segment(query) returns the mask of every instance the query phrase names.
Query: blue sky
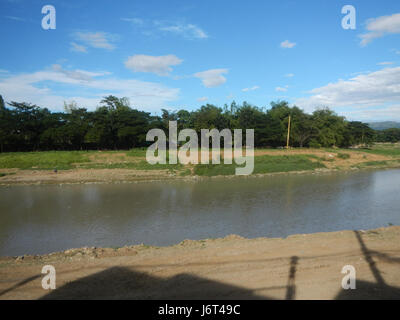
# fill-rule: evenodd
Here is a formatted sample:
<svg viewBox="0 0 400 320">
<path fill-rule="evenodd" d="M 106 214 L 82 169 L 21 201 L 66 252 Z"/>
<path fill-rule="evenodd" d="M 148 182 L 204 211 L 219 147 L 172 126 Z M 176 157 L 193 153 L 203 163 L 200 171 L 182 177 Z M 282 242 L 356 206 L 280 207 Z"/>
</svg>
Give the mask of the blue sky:
<svg viewBox="0 0 400 320">
<path fill-rule="evenodd" d="M 321 106 L 328 106 L 351 120 L 400 120 L 400 2 L 396 0 L 368 1 L 311 0 L 307 1 L 248 1 L 202 0 L 170 1 L 46 0 L 0 0 L 0 34 L 2 41 L 0 53 L 0 92 L 6 101 L 27 101 L 54 110 L 63 110 L 63 102 L 76 101 L 79 106 L 94 110 L 103 96 L 110 94 L 129 97 L 132 107 L 160 114 L 160 108 L 193 110 L 206 103 L 212 103 L 222 107 L 225 103 L 246 101 L 255 105 L 268 107 L 271 101 L 286 100 L 310 112 Z M 56 8 L 56 30 L 42 29 L 42 6 L 51 4 Z M 352 5 L 356 10 L 356 30 L 342 29 L 343 5 Z"/>
</svg>

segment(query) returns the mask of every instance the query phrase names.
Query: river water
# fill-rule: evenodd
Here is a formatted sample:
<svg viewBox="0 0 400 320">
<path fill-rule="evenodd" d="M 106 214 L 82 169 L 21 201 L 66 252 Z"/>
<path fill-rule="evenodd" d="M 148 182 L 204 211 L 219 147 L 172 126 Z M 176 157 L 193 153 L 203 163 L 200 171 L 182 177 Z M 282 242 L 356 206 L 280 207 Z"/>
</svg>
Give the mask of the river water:
<svg viewBox="0 0 400 320">
<path fill-rule="evenodd" d="M 217 178 L 198 181 L 172 181 L 117 184 L 93 184 L 50 186 L 22 186 L 0 187 L 0 255 L 41 254 L 85 246 L 116 247 L 143 243 L 149 245 L 164 246 L 178 243 L 185 239 L 199 239 L 223 237 L 230 234 L 237 234 L 247 238 L 264 237 L 284 237 L 292 234 L 375 228 L 390 225 L 400 225 L 400 169 L 376 171 L 361 171 L 350 173 L 338 173 L 255 177 Z"/>
</svg>

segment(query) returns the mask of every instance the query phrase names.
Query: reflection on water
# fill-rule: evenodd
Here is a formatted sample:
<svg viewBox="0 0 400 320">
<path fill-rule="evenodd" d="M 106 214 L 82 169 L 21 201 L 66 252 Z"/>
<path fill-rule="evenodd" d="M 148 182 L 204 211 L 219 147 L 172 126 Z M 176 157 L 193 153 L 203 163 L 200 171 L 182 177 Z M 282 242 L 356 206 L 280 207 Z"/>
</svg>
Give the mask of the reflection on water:
<svg viewBox="0 0 400 320">
<path fill-rule="evenodd" d="M 85 246 L 110 247 L 144 243 L 159 246 L 175 244 L 185 239 L 198 239 L 223 237 L 229 234 L 236 234 L 246 237 L 282 237 L 292 234 L 331 231 L 347 229 L 365 229 L 386 226 L 390 223 L 400 226 L 400 170 L 368 171 L 346 174 L 342 173 L 321 175 L 292 175 L 256 178 L 213 179 L 202 181 L 149 182 L 133 184 L 72 185 L 60 186 L 17 186 L 0 188 L 0 255 L 40 254 Z"/>
</svg>

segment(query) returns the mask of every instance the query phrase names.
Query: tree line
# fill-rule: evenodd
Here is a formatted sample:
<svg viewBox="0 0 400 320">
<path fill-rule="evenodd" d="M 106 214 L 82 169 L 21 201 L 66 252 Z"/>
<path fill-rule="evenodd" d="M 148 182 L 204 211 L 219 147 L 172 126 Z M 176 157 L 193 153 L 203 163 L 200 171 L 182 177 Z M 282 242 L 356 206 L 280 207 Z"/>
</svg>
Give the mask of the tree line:
<svg viewBox="0 0 400 320">
<path fill-rule="evenodd" d="M 391 128 L 382 130 L 376 132 L 376 139 L 374 139 L 378 142 L 389 142 L 393 143 L 398 142 L 400 141 L 400 128 Z"/>
<path fill-rule="evenodd" d="M 177 121 L 179 130 L 187 128 L 195 129 L 199 134 L 201 129 L 254 129 L 255 147 L 280 147 L 286 145 L 288 119 L 291 115 L 291 124 L 290 145 L 296 147 L 347 147 L 359 144 L 369 144 L 376 140 L 377 133 L 365 123 L 357 121 L 348 121 L 328 108 L 321 108 L 309 114 L 296 106 L 290 107 L 287 101 L 271 102 L 271 108 L 261 108 L 244 102 L 240 105 L 234 102 L 221 108 L 208 103 L 193 111 L 182 110 L 172 111 L 162 109 L 159 116 L 130 107 L 129 99 L 112 96 L 104 97 L 95 111 L 90 111 L 73 103 L 64 104 L 65 112 L 53 112 L 30 103 L 10 101 L 7 106 L 0 95 L 0 152 L 21 151 L 61 150 L 118 149 L 126 149 L 148 146 L 152 142 L 146 142 L 146 134 L 150 129 L 157 128 L 168 130 L 168 121 Z"/>
</svg>

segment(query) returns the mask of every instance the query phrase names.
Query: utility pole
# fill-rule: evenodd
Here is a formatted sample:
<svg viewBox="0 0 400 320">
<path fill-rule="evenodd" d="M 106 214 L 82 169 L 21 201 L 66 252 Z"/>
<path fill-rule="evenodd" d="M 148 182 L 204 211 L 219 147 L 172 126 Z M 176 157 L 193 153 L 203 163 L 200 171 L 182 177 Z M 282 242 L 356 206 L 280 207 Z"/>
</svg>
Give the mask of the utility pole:
<svg viewBox="0 0 400 320">
<path fill-rule="evenodd" d="M 288 128 L 287 139 L 287 143 L 286 148 L 289 149 L 289 145 L 290 133 L 291 121 L 291 117 L 289 114 L 288 123 Z"/>
</svg>

